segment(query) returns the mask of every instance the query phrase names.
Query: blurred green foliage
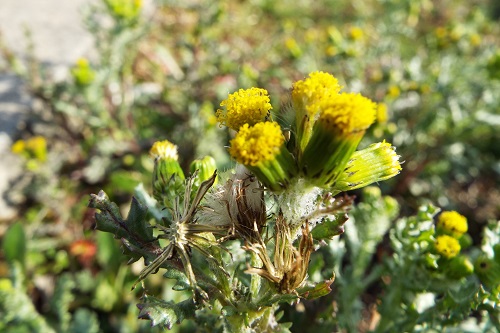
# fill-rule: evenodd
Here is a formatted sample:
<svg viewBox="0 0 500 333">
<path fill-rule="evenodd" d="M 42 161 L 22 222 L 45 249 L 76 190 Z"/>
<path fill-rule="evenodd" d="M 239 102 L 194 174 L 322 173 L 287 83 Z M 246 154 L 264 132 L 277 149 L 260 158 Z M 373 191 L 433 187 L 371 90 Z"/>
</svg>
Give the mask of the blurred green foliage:
<svg viewBox="0 0 500 333">
<path fill-rule="evenodd" d="M 351 331 L 371 329 L 365 319 L 374 314 L 379 295 L 412 302 L 425 287 L 400 296 L 381 292 L 386 287 L 373 282 L 385 274 L 398 283 L 405 283 L 405 265 L 396 261 L 381 264 L 380 253 L 397 251 L 397 234 L 409 221 L 394 223 L 396 216 L 420 215 L 418 208 L 432 201 L 444 209 L 455 209 L 467 216 L 475 247 L 483 241 L 483 228 L 500 215 L 500 99 L 500 66 L 498 6 L 494 1 L 412 1 L 380 0 L 358 1 L 264 0 L 228 2 L 162 0 L 142 9 L 140 1 L 103 0 L 87 7 L 84 22 L 95 38 L 95 56 L 77 61 L 66 81 L 55 81 L 33 55 L 21 62 L 2 43 L 0 50 L 10 69 L 25 78 L 38 102 L 17 144 L 11 148 L 26 160 L 23 176 L 7 195 L 21 204 L 21 213 L 8 230 L 2 227 L 2 290 L 13 304 L 24 304 L 26 317 L 1 316 L 19 324 L 18 331 L 68 331 L 94 332 L 98 321 L 101 331 L 149 331 L 147 323 L 139 324 L 133 298 L 138 295 L 128 292 L 135 276 L 122 264 L 121 251 L 113 238 L 93 232 L 92 211 L 86 209 L 87 195 L 104 187 L 120 204 L 128 201 L 133 188 L 142 182 L 149 189 L 153 163 L 146 153 L 154 141 L 166 138 L 177 143 L 187 172 L 190 160 L 211 154 L 223 169 L 231 163 L 223 147 L 228 138 L 215 124 L 214 112 L 228 93 L 240 88 L 265 86 L 271 95 L 277 119 L 290 102 L 284 98 L 290 84 L 315 69 L 335 73 L 349 91 L 359 91 L 386 106 L 365 141 L 383 137 L 396 146 L 405 163 L 401 175 L 381 188 L 394 199 L 360 192 L 362 201 L 353 212 L 341 245 L 329 244 L 324 256 L 313 257 L 311 276 L 322 273 L 320 267 L 334 267 L 338 275 L 334 285 L 335 303 L 303 303 L 325 332 L 338 327 Z M 463 297 L 477 300 L 489 297 L 476 280 L 466 280 L 470 296 L 457 295 L 450 286 L 420 320 L 433 324 L 433 313 L 453 307 L 460 309 Z M 284 314 L 297 332 L 308 324 L 295 306 Z M 150 288 L 167 292 L 168 281 L 149 279 Z M 400 329 L 416 318 L 413 307 L 401 317 Z M 462 320 L 465 310 L 449 321 Z M 46 281 L 59 280 L 54 290 Z M 325 269 L 324 278 L 331 278 L 331 269 Z M 491 226 L 485 234 L 499 232 Z M 330 317 L 339 310 L 338 320 Z"/>
</svg>

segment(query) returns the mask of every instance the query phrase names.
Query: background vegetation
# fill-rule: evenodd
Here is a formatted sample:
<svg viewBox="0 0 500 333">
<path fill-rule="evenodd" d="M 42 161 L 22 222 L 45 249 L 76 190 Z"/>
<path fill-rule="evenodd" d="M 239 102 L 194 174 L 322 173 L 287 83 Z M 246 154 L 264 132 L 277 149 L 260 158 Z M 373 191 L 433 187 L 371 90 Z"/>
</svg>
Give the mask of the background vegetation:
<svg viewBox="0 0 500 333">
<path fill-rule="evenodd" d="M 388 229 L 397 227 L 396 219 L 416 214 L 421 206 L 431 203 L 444 209 L 456 210 L 467 217 L 473 244 L 479 246 L 484 240 L 483 228 L 500 216 L 500 99 L 499 9 L 494 1 L 399 1 L 395 0 L 363 1 L 195 1 L 157 0 L 154 11 L 145 15 L 138 1 L 105 0 L 87 9 L 84 19 L 97 44 L 94 58 L 78 60 L 66 81 L 56 83 L 34 58 L 21 62 L 2 45 L 2 53 L 8 64 L 4 71 L 14 71 L 25 79 L 38 102 L 20 138 L 11 149 L 25 160 L 23 176 L 13 185 L 9 195 L 19 202 L 20 216 L 3 228 L 0 290 L 3 324 L 10 323 L 17 331 L 126 332 L 154 331 L 149 322 L 137 320 L 140 291 L 129 290 L 142 266 L 126 266 L 119 244 L 108 234 L 94 232 L 94 210 L 87 208 L 89 196 L 102 188 L 126 209 L 136 185 L 149 189 L 153 163 L 147 152 L 154 141 L 166 139 L 176 143 L 186 170 L 191 160 L 209 154 L 215 157 L 221 170 L 232 164 L 225 150 L 228 134 L 215 124 L 214 112 L 227 94 L 240 88 L 265 87 L 270 93 L 273 104 L 286 106 L 290 84 L 317 69 L 334 74 L 349 91 L 359 91 L 384 106 L 367 136 L 366 143 L 385 138 L 395 146 L 405 162 L 401 175 L 382 185 L 382 195 L 356 193 L 360 204 L 352 214 L 357 225 L 371 218 L 379 222 L 365 227 L 379 229 L 370 239 L 374 244 L 363 252 L 362 265 L 355 256 L 343 256 L 339 249 L 356 251 L 347 235 L 340 239 L 341 244 L 313 258 L 319 268 L 334 267 L 339 275 L 331 294 L 320 301 L 304 303 L 285 309 L 284 319 L 293 323 L 292 331 L 300 332 L 314 324 L 322 333 L 334 330 L 369 331 L 378 311 L 377 304 L 384 283 L 368 279 L 355 292 L 356 298 L 342 292 L 342 286 L 369 276 L 372 268 L 382 263 L 383 254 L 391 251 Z M 158 274 L 147 279 L 149 291 L 170 294 L 171 282 Z M 192 323 L 187 321 L 173 330 L 193 331 Z M 491 226 L 489 242 L 494 245 L 499 230 Z M 481 332 L 481 315 L 472 312 L 472 320 Z M 466 321 L 469 315 L 455 318 L 454 324 Z M 363 267 L 354 273 L 351 267 Z"/>
</svg>

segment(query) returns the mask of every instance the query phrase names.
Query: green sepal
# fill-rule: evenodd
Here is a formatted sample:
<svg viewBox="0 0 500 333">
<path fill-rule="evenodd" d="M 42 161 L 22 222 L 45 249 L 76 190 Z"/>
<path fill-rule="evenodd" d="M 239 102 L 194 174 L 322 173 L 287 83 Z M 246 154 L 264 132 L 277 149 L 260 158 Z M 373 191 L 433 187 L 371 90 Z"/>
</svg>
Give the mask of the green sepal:
<svg viewBox="0 0 500 333">
<path fill-rule="evenodd" d="M 300 171 L 315 185 L 321 187 L 328 187 L 336 181 L 339 176 L 344 170 L 352 155 L 356 149 L 365 132 L 363 131 L 346 134 L 341 134 L 333 133 L 325 128 L 318 122 L 314 127 L 313 134 L 302 155 L 299 165 Z"/>
<path fill-rule="evenodd" d="M 151 296 L 145 295 L 143 298 L 144 302 L 136 305 L 140 311 L 138 318 L 141 319 L 147 319 L 151 320 L 152 326 L 160 326 L 168 328 L 166 329 L 171 329 L 174 323 L 180 324 L 185 319 L 195 317 L 196 306 L 194 302 L 191 298 L 181 302 L 177 303 L 162 300 Z"/>
<path fill-rule="evenodd" d="M 280 192 L 286 189 L 289 185 L 292 178 L 298 173 L 297 164 L 292 154 L 288 151 L 284 145 L 280 148 L 280 152 L 271 160 L 262 162 L 256 166 L 252 166 L 246 165 L 247 168 L 254 173 L 257 178 L 270 190 L 274 192 Z"/>
</svg>

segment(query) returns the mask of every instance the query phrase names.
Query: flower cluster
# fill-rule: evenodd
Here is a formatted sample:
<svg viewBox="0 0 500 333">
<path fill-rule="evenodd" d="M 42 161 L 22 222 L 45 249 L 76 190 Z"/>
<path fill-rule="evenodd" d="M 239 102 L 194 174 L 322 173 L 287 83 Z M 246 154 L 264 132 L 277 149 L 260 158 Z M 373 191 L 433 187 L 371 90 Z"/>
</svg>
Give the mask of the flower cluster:
<svg viewBox="0 0 500 333">
<path fill-rule="evenodd" d="M 305 180 L 305 186 L 318 187 L 337 193 L 366 186 L 372 183 L 390 178 L 398 174 L 401 169 L 399 158 L 392 146 L 385 141 L 356 152 L 358 146 L 366 131 L 377 118 L 377 104 L 360 94 L 341 92 L 342 88 L 335 77 L 330 74 L 322 72 L 312 72 L 307 79 L 298 81 L 293 84 L 291 95 L 292 104 L 290 122 L 281 125 L 273 121 L 269 112 L 272 108 L 267 91 L 261 88 L 241 89 L 237 92 L 229 95 L 221 104 L 226 110 L 218 110 L 216 115 L 220 123 L 237 131 L 235 138 L 230 142 L 229 152 L 236 161 L 244 165 L 257 176 L 264 186 L 278 194 L 301 180 Z"/>
<path fill-rule="evenodd" d="M 437 235 L 435 245 L 436 252 L 444 257 L 449 259 L 457 256 L 460 252 L 461 248 L 460 241 L 468 229 L 467 219 L 456 211 L 446 211 L 441 213 L 438 219 L 436 226 Z"/>
</svg>

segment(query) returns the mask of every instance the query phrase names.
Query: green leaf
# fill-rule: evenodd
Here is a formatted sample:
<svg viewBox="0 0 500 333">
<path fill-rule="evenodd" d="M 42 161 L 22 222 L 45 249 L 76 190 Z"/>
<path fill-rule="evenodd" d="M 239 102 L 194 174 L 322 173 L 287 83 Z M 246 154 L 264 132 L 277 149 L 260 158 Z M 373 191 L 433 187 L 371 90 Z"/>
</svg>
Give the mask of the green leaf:
<svg viewBox="0 0 500 333">
<path fill-rule="evenodd" d="M 102 212 L 95 214 L 96 220 L 96 229 L 114 234 L 118 238 L 127 238 L 128 233 L 126 228 L 125 223 L 122 218 L 118 206 L 114 203 L 109 201 L 108 197 L 104 191 L 100 191 L 98 195 L 91 194 L 91 199 L 89 203 L 89 207 L 98 209 Z"/>
<path fill-rule="evenodd" d="M 24 265 L 26 253 L 26 238 L 25 234 L 24 229 L 21 223 L 15 223 L 8 229 L 3 238 L 3 242 L 2 246 L 7 262 L 12 263 L 13 261 L 17 261 Z"/>
<path fill-rule="evenodd" d="M 343 233 L 344 231 L 344 226 L 343 226 L 348 219 L 348 216 L 345 214 L 338 214 L 334 220 L 328 218 L 324 219 L 320 224 L 319 222 L 311 232 L 311 234 L 315 240 L 319 240 L 330 239 Z"/>
<path fill-rule="evenodd" d="M 178 291 L 187 290 L 191 288 L 191 287 L 187 278 L 185 274 L 182 272 L 178 270 L 174 269 L 167 269 L 166 273 L 163 275 L 165 278 L 174 279 L 176 280 L 176 282 L 172 289 Z"/>
<path fill-rule="evenodd" d="M 96 314 L 84 308 L 80 308 L 74 313 L 73 320 L 70 327 L 69 332 L 76 333 L 99 333 L 99 323 Z"/>
<path fill-rule="evenodd" d="M 152 326 L 156 326 L 159 325 L 171 329 L 174 323 L 180 324 L 185 318 L 194 318 L 196 307 L 192 299 L 190 299 L 177 303 L 167 301 L 169 302 L 147 295 L 142 298 L 146 301 L 137 305 L 140 311 L 138 318 L 141 319 L 148 319 L 152 321 Z"/>
<path fill-rule="evenodd" d="M 75 283 L 71 277 L 67 274 L 63 274 L 58 280 L 56 284 L 55 291 L 50 303 L 51 310 L 56 316 L 58 320 L 59 324 L 59 331 L 64 332 L 68 332 L 71 316 L 69 309 L 70 304 L 74 299 L 74 295 L 72 294 L 72 290 L 75 286 Z"/>
<path fill-rule="evenodd" d="M 141 238 L 147 241 L 153 239 L 153 231 L 151 227 L 146 218 L 148 209 L 146 205 L 142 204 L 133 196 L 130 210 L 126 222 L 126 224 L 130 231 Z"/>
</svg>

